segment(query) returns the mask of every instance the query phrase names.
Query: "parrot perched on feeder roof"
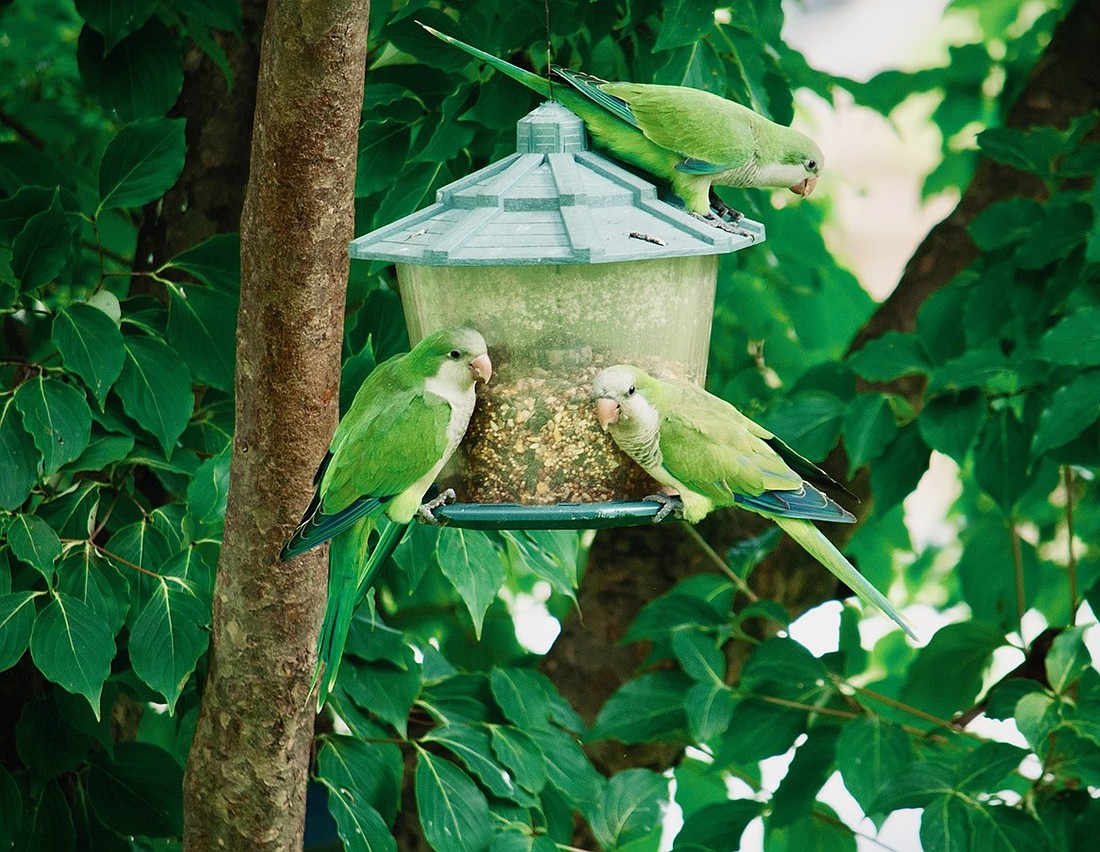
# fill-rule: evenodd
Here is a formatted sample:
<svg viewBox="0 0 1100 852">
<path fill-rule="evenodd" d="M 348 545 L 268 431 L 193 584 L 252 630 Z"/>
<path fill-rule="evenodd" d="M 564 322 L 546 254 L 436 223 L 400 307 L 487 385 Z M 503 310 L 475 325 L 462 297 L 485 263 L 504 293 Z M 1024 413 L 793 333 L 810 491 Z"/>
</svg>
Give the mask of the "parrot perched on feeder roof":
<svg viewBox="0 0 1100 852">
<path fill-rule="evenodd" d="M 915 636 L 886 598 L 860 574 L 811 521 L 853 522 L 856 518 L 820 490 L 817 485 L 841 486 L 763 427 L 743 415 L 734 406 L 684 380 L 656 379 L 632 365 L 615 365 L 600 372 L 592 383 L 598 421 L 619 447 L 674 496 L 655 495 L 651 498 L 664 504 L 655 521 L 676 510 L 689 523 L 696 523 L 716 508 L 738 506 L 770 518 L 825 567 L 861 597 L 887 614 L 910 636 Z"/>
<path fill-rule="evenodd" d="M 605 81 L 590 75 L 552 65 L 550 69 L 570 86 L 555 86 L 552 97 L 583 119 L 596 147 L 669 183 L 691 214 L 732 231 L 719 216 L 732 212 L 734 224 L 742 216 L 724 205 L 711 190 L 713 185 L 746 188 L 787 188 L 804 198 L 812 192 L 825 163 L 820 148 L 800 131 L 775 123 L 744 106 L 717 95 L 691 87 Z M 545 97 L 552 96 L 549 80 L 421 24 L 427 31 L 446 42 L 474 56 Z"/>
<path fill-rule="evenodd" d="M 336 430 L 329 449 L 315 476 L 315 493 L 296 530 L 280 553 L 285 561 L 332 538 L 326 609 L 318 642 L 318 662 L 313 684 L 320 680 L 317 702 L 318 710 L 333 687 L 354 611 L 369 589 L 377 571 L 394 550 L 408 524 L 418 513 L 430 522 L 432 510 L 455 496 L 449 491 L 422 505 L 423 497 L 464 436 L 475 405 L 475 382 L 490 380 L 492 367 L 483 335 L 467 327 L 451 327 L 429 334 L 407 354 L 394 356 L 376 367 L 366 378 Z M 367 557 L 369 538 L 376 525 L 380 530 L 379 541 Z M 381 515 L 387 515 L 389 524 L 380 525 Z"/>
</svg>

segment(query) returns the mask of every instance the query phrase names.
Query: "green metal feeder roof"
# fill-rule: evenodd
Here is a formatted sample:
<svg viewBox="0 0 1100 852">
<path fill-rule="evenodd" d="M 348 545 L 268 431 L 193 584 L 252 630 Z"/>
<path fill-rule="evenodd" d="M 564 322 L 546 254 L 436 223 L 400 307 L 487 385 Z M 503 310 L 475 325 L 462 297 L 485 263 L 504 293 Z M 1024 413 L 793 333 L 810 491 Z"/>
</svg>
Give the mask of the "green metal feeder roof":
<svg viewBox="0 0 1100 852">
<path fill-rule="evenodd" d="M 436 203 L 350 242 L 350 257 L 429 266 L 584 264 L 728 253 L 765 240 L 764 225 L 744 218 L 737 225 L 754 236 L 736 235 L 696 218 L 681 209 L 658 199 L 655 186 L 611 161 L 588 150 L 583 120 L 561 105 L 548 100 L 517 123 L 517 152 L 439 190 Z"/>
</svg>

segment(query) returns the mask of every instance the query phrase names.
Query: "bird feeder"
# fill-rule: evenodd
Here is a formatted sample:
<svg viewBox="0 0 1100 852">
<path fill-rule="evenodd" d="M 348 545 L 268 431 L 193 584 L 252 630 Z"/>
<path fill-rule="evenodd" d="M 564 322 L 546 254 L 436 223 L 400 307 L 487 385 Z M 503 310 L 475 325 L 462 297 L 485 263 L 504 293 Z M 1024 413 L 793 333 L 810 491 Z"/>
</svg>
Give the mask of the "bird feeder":
<svg viewBox="0 0 1100 852">
<path fill-rule="evenodd" d="M 600 370 L 615 363 L 634 363 L 654 374 L 704 383 L 719 256 L 764 240 L 764 226 L 743 218 L 733 234 L 658 199 L 654 185 L 588 149 L 583 121 L 561 105 L 550 100 L 517 122 L 517 152 L 441 189 L 434 204 L 351 242 L 351 258 L 394 262 L 411 342 L 447 325 L 469 325 L 484 334 L 494 366 L 492 382 L 478 388 L 478 404 L 465 437 L 437 485 L 454 488 L 459 502 L 436 512 L 442 523 L 478 527 L 515 528 L 613 526 L 648 521 L 658 506 L 641 500 L 657 486 L 602 433 L 592 411 L 591 381 Z"/>
</svg>

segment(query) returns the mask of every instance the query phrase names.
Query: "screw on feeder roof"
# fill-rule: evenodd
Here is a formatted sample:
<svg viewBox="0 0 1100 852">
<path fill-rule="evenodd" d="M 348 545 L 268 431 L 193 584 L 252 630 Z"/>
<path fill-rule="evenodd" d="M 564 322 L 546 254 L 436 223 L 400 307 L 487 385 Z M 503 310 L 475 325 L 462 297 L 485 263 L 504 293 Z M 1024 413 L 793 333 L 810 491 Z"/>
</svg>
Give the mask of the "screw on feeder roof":
<svg viewBox="0 0 1100 852">
<path fill-rule="evenodd" d="M 681 209 L 658 199 L 655 186 L 587 148 L 583 120 L 558 103 L 548 100 L 517 123 L 517 152 L 439 190 L 435 204 L 351 241 L 350 257 L 431 266 L 586 264 L 728 253 L 764 240 L 764 226 L 744 218 L 737 225 L 754 236 L 736 235 L 700 220 Z"/>
</svg>

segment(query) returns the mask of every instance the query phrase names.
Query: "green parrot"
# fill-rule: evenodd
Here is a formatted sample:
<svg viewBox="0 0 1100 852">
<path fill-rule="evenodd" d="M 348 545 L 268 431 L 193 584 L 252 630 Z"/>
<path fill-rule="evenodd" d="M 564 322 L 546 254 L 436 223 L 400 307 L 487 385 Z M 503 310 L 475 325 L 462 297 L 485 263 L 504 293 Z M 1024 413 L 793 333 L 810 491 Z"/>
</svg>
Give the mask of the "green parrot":
<svg viewBox="0 0 1100 852">
<path fill-rule="evenodd" d="M 691 214 L 726 228 L 720 216 L 731 214 L 735 223 L 742 215 L 726 207 L 712 191 L 712 185 L 748 188 L 787 188 L 803 197 L 810 195 L 824 166 L 823 154 L 815 143 L 797 130 L 772 122 L 747 107 L 706 91 L 689 87 L 605 81 L 593 76 L 552 65 L 551 70 L 570 85 L 554 87 L 552 97 L 585 121 L 594 146 L 669 183 Z M 552 96 L 549 80 L 421 24 L 428 32 L 479 59 L 545 97 Z"/>
<path fill-rule="evenodd" d="M 617 365 L 603 370 L 593 381 L 596 414 L 602 428 L 609 433 L 616 444 L 662 486 L 678 496 L 655 495 L 651 498 L 664 504 L 655 521 L 676 510 L 689 523 L 696 523 L 716 508 L 738 506 L 768 517 L 864 600 L 883 610 L 910 636 L 916 637 L 887 599 L 859 573 L 811 521 L 854 522 L 855 517 L 819 489 L 820 484 L 844 488 L 765 429 L 744 416 L 735 407 L 687 381 L 655 378 L 632 365 Z"/>
<path fill-rule="evenodd" d="M 451 327 L 428 335 L 407 354 L 394 356 L 376 367 L 367 377 L 337 427 L 329 449 L 315 476 L 315 493 L 293 535 L 280 552 L 285 561 L 332 538 L 326 608 L 318 643 L 318 662 L 311 688 L 320 680 L 317 702 L 318 710 L 333 687 L 353 613 L 373 582 L 374 575 L 393 551 L 409 523 L 418 513 L 430 522 L 432 510 L 454 496 L 450 491 L 426 504 L 422 500 L 465 433 L 475 405 L 475 382 L 490 380 L 492 367 L 483 335 L 468 327 Z M 369 539 L 376 527 L 380 528 L 378 542 L 368 556 Z"/>
</svg>

